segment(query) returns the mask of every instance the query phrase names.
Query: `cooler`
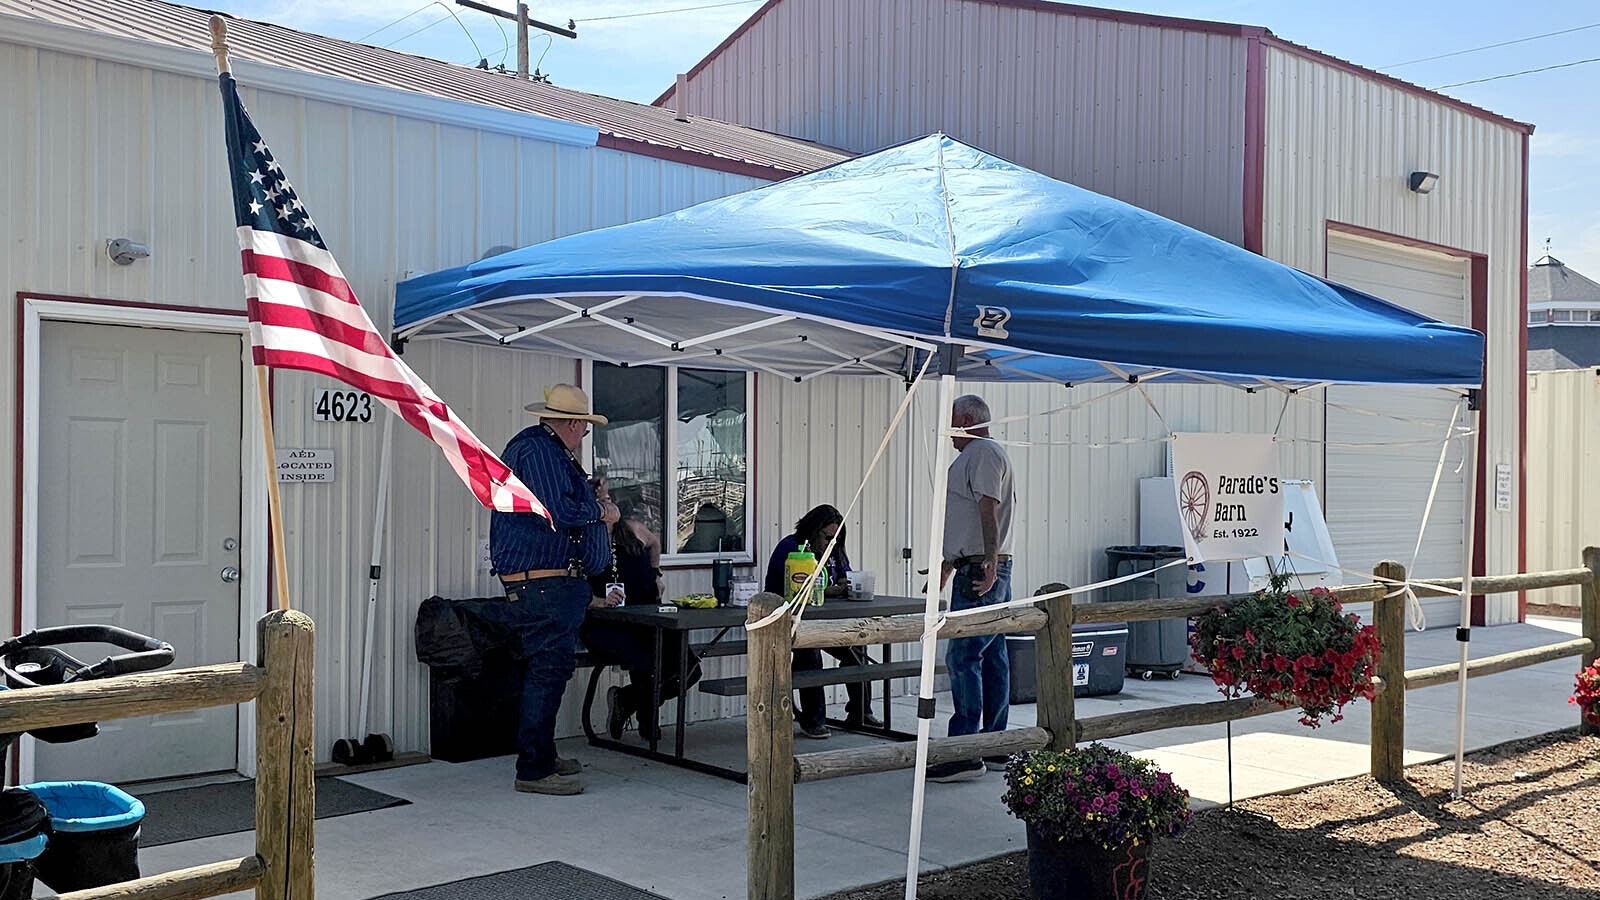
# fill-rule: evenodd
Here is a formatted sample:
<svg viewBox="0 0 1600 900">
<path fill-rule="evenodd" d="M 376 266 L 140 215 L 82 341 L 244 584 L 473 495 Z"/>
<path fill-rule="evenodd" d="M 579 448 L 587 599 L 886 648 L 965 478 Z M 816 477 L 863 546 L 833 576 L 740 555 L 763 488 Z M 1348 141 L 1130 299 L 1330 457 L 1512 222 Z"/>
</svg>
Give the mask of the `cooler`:
<svg viewBox="0 0 1600 900">
<path fill-rule="evenodd" d="M 1076 626 L 1073 631 L 1073 674 L 1074 696 L 1096 696 L 1120 693 L 1124 680 L 1124 667 L 1128 630 L 1124 623 L 1100 623 L 1094 625 Z M 1035 635 L 1007 635 L 1006 642 L 1010 666 L 1010 703 L 1034 703 L 1037 699 Z"/>
</svg>

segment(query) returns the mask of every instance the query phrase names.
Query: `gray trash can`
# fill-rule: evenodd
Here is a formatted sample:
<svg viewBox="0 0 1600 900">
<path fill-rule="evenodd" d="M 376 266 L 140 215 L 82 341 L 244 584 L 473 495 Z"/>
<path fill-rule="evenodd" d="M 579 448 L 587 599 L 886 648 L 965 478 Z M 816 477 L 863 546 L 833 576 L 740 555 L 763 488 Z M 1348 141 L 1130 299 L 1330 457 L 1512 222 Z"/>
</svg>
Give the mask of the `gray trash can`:
<svg viewBox="0 0 1600 900">
<path fill-rule="evenodd" d="M 1105 592 L 1107 601 L 1126 601 L 1162 598 L 1181 598 L 1186 596 L 1187 578 L 1186 567 L 1178 566 L 1161 569 L 1162 564 L 1186 557 L 1183 547 L 1166 545 L 1134 545 L 1107 547 L 1107 579 L 1148 570 L 1149 575 L 1111 586 Z M 1127 673 L 1148 680 L 1159 673 L 1175 680 L 1181 675 L 1181 667 L 1189 655 L 1186 618 L 1129 622 L 1125 664 Z"/>
</svg>

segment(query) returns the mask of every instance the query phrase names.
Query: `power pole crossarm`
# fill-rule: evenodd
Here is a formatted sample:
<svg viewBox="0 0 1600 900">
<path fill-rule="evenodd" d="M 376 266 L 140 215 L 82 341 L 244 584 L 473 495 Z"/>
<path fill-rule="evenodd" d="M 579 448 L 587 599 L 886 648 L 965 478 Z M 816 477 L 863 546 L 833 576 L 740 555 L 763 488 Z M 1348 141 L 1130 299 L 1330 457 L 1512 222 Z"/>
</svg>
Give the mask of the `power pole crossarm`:
<svg viewBox="0 0 1600 900">
<path fill-rule="evenodd" d="M 575 30 L 554 25 L 528 18 L 528 4 L 519 2 L 515 14 L 469 0 L 456 0 L 457 5 L 516 22 L 517 26 L 517 44 L 518 64 L 517 77 L 522 80 L 529 79 L 529 35 L 528 30 L 530 26 L 555 34 L 574 39 L 578 36 Z"/>
</svg>

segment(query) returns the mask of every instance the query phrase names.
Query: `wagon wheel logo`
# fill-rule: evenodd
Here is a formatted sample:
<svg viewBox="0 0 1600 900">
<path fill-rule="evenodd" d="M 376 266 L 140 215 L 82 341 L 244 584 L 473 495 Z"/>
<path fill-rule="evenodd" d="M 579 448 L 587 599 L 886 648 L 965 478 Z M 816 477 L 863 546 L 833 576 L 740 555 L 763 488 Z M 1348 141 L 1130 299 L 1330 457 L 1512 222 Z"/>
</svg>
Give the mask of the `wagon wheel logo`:
<svg viewBox="0 0 1600 900">
<path fill-rule="evenodd" d="M 1186 527 L 1197 542 L 1203 540 L 1209 504 L 1209 485 L 1204 475 L 1198 471 L 1191 471 L 1184 476 L 1180 483 L 1178 497 L 1180 513 Z"/>
</svg>

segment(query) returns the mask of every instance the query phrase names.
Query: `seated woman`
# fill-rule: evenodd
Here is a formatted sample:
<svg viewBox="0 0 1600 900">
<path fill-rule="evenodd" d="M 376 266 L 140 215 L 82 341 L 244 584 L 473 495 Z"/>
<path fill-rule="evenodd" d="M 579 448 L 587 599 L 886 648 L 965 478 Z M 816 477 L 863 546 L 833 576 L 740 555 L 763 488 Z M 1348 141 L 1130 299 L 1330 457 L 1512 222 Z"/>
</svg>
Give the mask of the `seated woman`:
<svg viewBox="0 0 1600 900">
<path fill-rule="evenodd" d="M 765 590 L 780 595 L 784 593 L 785 563 L 790 552 L 808 550 L 820 558 L 830 542 L 837 536 L 838 541 L 824 567 L 827 574 L 825 596 L 843 598 L 847 593 L 850 565 L 844 549 L 843 515 L 832 505 L 823 504 L 811 509 L 795 524 L 795 532 L 779 542 L 769 559 L 764 586 Z M 826 693 L 823 687 L 800 688 L 796 716 L 802 734 L 813 739 L 826 739 L 831 735 L 826 725 Z M 866 683 L 847 683 L 846 721 L 852 727 L 883 728 L 883 722 L 870 713 L 870 686 Z M 798 672 L 819 670 L 823 667 L 822 650 L 814 648 L 793 650 L 792 671 Z M 864 647 L 827 648 L 828 653 L 845 665 L 863 665 L 868 663 Z"/>
<path fill-rule="evenodd" d="M 654 644 L 653 629 L 643 626 L 586 619 L 579 631 L 580 640 L 597 660 L 625 668 L 630 676 L 627 686 L 612 686 L 607 693 L 607 731 L 613 740 L 620 739 L 630 718 L 637 715 L 640 735 L 647 740 L 660 737 L 656 711 L 651 705 Z M 656 606 L 664 593 L 660 570 L 660 539 L 626 510 L 612 529 L 613 567 L 591 578 L 591 608 L 618 606 L 622 604 Z M 686 684 L 678 684 L 678 645 L 667 641 L 662 647 L 660 700 L 664 702 L 680 695 L 701 678 L 699 660 L 691 653 L 686 663 Z M 623 585 L 622 592 L 608 587 L 615 584 Z M 600 481 L 597 492 L 606 490 Z"/>
</svg>

